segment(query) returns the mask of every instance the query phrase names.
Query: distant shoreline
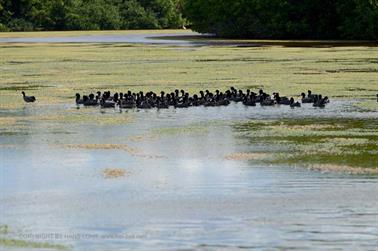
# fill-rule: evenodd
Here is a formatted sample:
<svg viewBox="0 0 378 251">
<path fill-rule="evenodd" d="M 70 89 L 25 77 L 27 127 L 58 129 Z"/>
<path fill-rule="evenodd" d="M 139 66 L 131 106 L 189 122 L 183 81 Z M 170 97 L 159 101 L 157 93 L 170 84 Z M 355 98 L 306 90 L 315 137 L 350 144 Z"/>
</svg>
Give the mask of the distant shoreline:
<svg viewBox="0 0 378 251">
<path fill-rule="evenodd" d="M 123 43 L 164 44 L 199 45 L 215 45 L 245 47 L 273 46 L 294 47 L 344 47 L 357 46 L 378 47 L 378 41 L 354 40 L 280 40 L 258 39 L 231 39 L 219 38 L 209 34 L 202 34 L 194 32 L 190 30 L 176 29 L 166 29 L 164 30 L 117 30 L 95 31 L 48 31 L 26 32 L 0 32 L 0 43 L 52 43 L 63 43 L 67 42 L 72 43 L 89 43 L 93 42 L 98 43 Z"/>
<path fill-rule="evenodd" d="M 197 42 L 206 43 L 217 45 L 237 45 L 241 47 L 256 46 L 274 46 L 297 47 L 333 47 L 356 46 L 361 46 L 378 47 L 378 41 L 360 40 L 285 40 L 245 39 L 234 39 L 220 38 L 212 35 L 184 36 L 176 35 L 178 36 L 174 36 L 166 37 L 165 36 L 155 37 L 152 39 L 160 39 L 185 40 L 189 40 L 193 42 Z"/>
</svg>

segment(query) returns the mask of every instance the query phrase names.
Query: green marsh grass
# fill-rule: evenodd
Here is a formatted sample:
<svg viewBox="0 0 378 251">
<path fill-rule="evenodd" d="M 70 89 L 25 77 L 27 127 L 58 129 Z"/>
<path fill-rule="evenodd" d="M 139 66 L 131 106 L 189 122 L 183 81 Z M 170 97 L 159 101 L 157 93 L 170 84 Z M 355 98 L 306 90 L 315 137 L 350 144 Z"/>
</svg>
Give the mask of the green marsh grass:
<svg viewBox="0 0 378 251">
<path fill-rule="evenodd" d="M 276 121 L 249 121 L 235 126 L 235 130 L 240 133 L 240 137 L 246 138 L 253 144 L 263 144 L 267 146 L 280 144 L 286 146 L 272 153 L 274 157 L 271 161 L 272 164 L 306 165 L 312 167 L 322 166 L 333 167 L 342 169 L 351 168 L 359 168 L 370 173 L 378 173 L 378 125 L 376 119 L 352 119 L 336 118 L 334 119 L 315 119 L 293 120 L 288 119 Z"/>
</svg>

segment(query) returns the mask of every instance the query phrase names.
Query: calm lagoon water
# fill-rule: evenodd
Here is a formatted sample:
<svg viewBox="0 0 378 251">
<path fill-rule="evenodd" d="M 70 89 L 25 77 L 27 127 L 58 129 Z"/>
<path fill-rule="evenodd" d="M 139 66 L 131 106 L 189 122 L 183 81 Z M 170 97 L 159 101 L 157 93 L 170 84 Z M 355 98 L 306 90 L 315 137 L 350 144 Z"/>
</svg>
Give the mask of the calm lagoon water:
<svg viewBox="0 0 378 251">
<path fill-rule="evenodd" d="M 330 118 L 378 118 L 378 113 L 358 110 L 348 101 L 335 101 L 325 109 L 316 109 L 310 106 L 294 109 L 286 107 L 262 107 L 248 108 L 238 104 L 222 107 L 157 110 L 137 110 L 127 111 L 78 108 L 71 103 L 54 105 L 28 104 L 21 108 L 0 110 L 0 116 L 17 121 L 12 128 L 0 126 L 0 246 L 0 250 L 41 250 L 29 243 L 61 244 L 72 250 L 232 250 L 245 249 L 268 250 L 378 250 L 378 180 L 375 176 L 352 175 L 337 173 L 323 173 L 306 169 L 301 166 L 268 165 L 261 161 L 233 160 L 225 157 L 233 153 L 265 151 L 279 146 L 252 143 L 243 138 L 239 123 L 252 120 L 301 119 L 312 117 L 326 120 Z M 50 38 L 1 38 L 1 42 L 147 42 L 144 35 L 131 37 L 102 37 Z M 125 176 L 104 178 L 104 169 L 124 169 Z M 1 243 L 5 238 L 28 241 L 4 247 Z M 191 42 L 179 41 L 185 45 Z"/>
<path fill-rule="evenodd" d="M 0 43 L 128 43 L 151 44 L 159 44 L 181 46 L 201 45 L 203 43 L 197 42 L 193 42 L 186 40 L 181 40 L 169 39 L 169 37 L 175 37 L 179 35 L 182 38 L 195 36 L 199 36 L 201 34 L 194 32 L 187 32 L 184 34 L 165 33 L 157 34 L 134 34 L 112 35 L 82 35 L 74 36 L 52 37 L 8 37 L 0 38 Z"/>
<path fill-rule="evenodd" d="M 264 107 L 248 108 L 238 104 L 222 107 L 157 110 L 136 110 L 126 111 L 85 108 L 78 109 L 72 104 L 48 106 L 30 103 L 20 109 L 2 110 L 0 116 L 17 118 L 20 122 L 11 132 L 3 128 L 0 138 L 1 175 L 0 190 L 0 224 L 9 226 L 9 234 L 1 233 L 0 238 L 16 239 L 65 245 L 74 250 L 126 250 L 130 249 L 173 250 L 206 250 L 235 249 L 282 250 L 292 249 L 307 250 L 376 250 L 378 243 L 378 180 L 374 177 L 333 173 L 323 173 L 299 167 L 280 165 L 273 166 L 254 161 L 229 160 L 224 157 L 232 153 L 260 150 L 268 146 L 252 144 L 245 140 L 236 125 L 247 120 L 263 120 L 284 118 L 301 119 L 311 116 L 325 119 L 335 117 L 378 117 L 378 112 L 364 112 L 355 110 L 350 102 L 336 101 L 324 110 L 306 106 L 294 110 L 287 107 Z M 117 168 L 126 170 L 125 177 L 105 178 L 102 171 L 107 168 Z M 34 250 L 28 247 L 23 248 L 15 246 L 15 250 Z M 115 145 L 128 145 L 121 149 Z M 91 120 L 79 121 L 84 117 Z"/>
</svg>

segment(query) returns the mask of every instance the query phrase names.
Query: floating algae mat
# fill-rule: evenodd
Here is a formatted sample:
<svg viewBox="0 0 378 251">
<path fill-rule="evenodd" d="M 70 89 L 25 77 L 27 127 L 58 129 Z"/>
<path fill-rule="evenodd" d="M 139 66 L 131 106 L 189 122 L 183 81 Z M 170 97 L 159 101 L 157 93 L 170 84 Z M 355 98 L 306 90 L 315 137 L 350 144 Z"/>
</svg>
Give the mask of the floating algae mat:
<svg viewBox="0 0 378 251">
<path fill-rule="evenodd" d="M 376 118 L 366 119 L 337 118 L 337 119 L 327 118 L 329 119 L 311 119 L 291 120 L 287 119 L 274 121 L 249 121 L 235 126 L 235 130 L 241 131 L 241 137 L 248 140 L 253 143 L 278 145 L 277 144 L 285 145 L 284 150 L 275 152 L 276 158 L 272 163 L 286 163 L 294 165 L 300 165 L 320 167 L 323 166 L 330 171 L 333 164 L 334 169 L 339 171 L 343 169 L 350 171 L 355 167 L 360 171 L 367 167 L 366 172 L 373 173 L 378 173 L 378 124 Z"/>
<path fill-rule="evenodd" d="M 64 103 L 73 99 L 75 92 L 87 93 L 102 90 L 121 91 L 134 90 L 152 91 L 184 89 L 194 93 L 202 89 L 225 89 L 230 87 L 259 89 L 263 88 L 268 92 L 280 91 L 281 95 L 298 96 L 302 92 L 311 89 L 316 93 L 322 93 L 332 98 L 357 99 L 366 99 L 359 103 L 362 107 L 377 108 L 366 100 L 374 101 L 378 88 L 376 82 L 378 75 L 378 53 L 375 47 L 300 48 L 292 48 L 273 46 L 244 48 L 228 46 L 210 46 L 194 47 L 190 50 L 183 50 L 177 47 L 136 45 L 121 47 L 116 44 L 87 44 L 19 44 L 16 48 L 11 44 L 4 44 L 0 49 L 0 65 L 3 69 L 0 84 L 1 99 L 0 106 L 5 108 L 20 107 L 20 91 L 23 90 L 36 96 L 41 103 L 48 105 L 52 103 Z"/>
<path fill-rule="evenodd" d="M 117 168 L 107 168 L 103 170 L 103 177 L 107 179 L 118 178 L 125 177 L 126 173 L 127 172 L 123 169 Z"/>
</svg>

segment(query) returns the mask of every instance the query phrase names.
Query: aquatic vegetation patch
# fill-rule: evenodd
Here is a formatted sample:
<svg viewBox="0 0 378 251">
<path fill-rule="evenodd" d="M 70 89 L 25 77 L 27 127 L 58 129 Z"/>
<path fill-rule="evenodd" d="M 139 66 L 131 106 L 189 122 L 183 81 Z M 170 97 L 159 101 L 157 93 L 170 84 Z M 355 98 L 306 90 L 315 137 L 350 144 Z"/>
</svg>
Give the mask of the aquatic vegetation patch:
<svg viewBox="0 0 378 251">
<path fill-rule="evenodd" d="M 228 160 L 249 161 L 247 160 L 262 160 L 266 159 L 271 156 L 267 153 L 251 152 L 242 152 L 240 153 L 234 153 L 226 156 L 225 159 Z"/>
<path fill-rule="evenodd" d="M 105 126 L 125 124 L 129 123 L 133 120 L 131 116 L 126 116 L 122 114 L 116 114 L 117 116 L 113 113 L 103 113 L 89 109 L 79 109 L 81 110 L 74 109 L 70 109 L 62 113 L 54 114 L 43 114 L 35 116 L 26 116 L 17 118 L 20 120 L 21 118 L 26 121 L 36 121 L 45 123 L 49 124 L 50 123 L 62 123 L 74 125 L 77 124 L 83 124 L 101 126 Z"/>
<path fill-rule="evenodd" d="M 9 226 L 7 225 L 0 225 L 0 234 L 8 234 L 9 230 Z"/>
<path fill-rule="evenodd" d="M 328 48 L 300 48 L 270 47 L 242 48 L 223 46 L 213 47 L 209 46 L 191 50 L 177 50 L 170 46 L 156 46 L 119 44 L 110 46 L 100 44 L 34 44 L 21 44 L 14 48 L 10 45 L 0 47 L 0 66 L 4 69 L 0 83 L 0 88 L 4 88 L 2 95 L 13 96 L 18 89 L 13 88 L 17 82 L 28 82 L 30 86 L 19 87 L 32 90 L 37 99 L 57 103 L 67 103 L 65 97 L 73 95 L 72 90 L 79 90 L 87 93 L 96 89 L 109 88 L 118 92 L 146 90 L 159 91 L 168 87 L 172 89 L 190 87 L 190 92 L 197 92 L 201 89 L 225 89 L 233 85 L 237 88 L 253 87 L 253 90 L 262 87 L 269 92 L 282 90 L 282 95 L 294 96 L 309 88 L 318 93 L 326 93 L 332 98 L 339 96 L 348 99 L 374 97 L 378 90 L 376 84 L 378 65 L 374 61 L 378 56 L 377 50 L 363 47 L 333 48 L 331 55 Z M 6 102 L 0 99 L 0 106 L 11 107 L 11 103 L 20 101 L 13 98 Z M 320 72 L 326 74 L 302 75 L 296 73 Z M 45 98 L 46 94 L 44 86 L 49 86 L 49 99 Z M 33 33 L 28 34 L 16 34 L 16 36 L 37 36 Z M 353 64 L 349 67 L 339 67 L 343 63 Z M 352 89 L 362 87 L 366 89 L 357 92 Z M 114 33 L 100 32 L 92 34 L 116 34 Z M 83 31 L 70 34 L 88 34 Z M 327 70 L 340 72 L 327 74 Z M 65 32 L 58 35 L 66 36 Z M 338 71 L 344 68 L 348 71 Z M 9 61 L 16 62 L 9 65 Z"/>
<path fill-rule="evenodd" d="M 0 117 L 0 135 L 26 135 L 30 133 L 28 129 L 28 125 L 19 117 L 14 116 L 10 116 L 8 117 Z"/>
<path fill-rule="evenodd" d="M 115 150 L 124 151 L 128 153 L 132 156 L 149 159 L 157 159 L 166 158 L 165 156 L 159 155 L 152 155 L 143 153 L 140 149 L 124 144 L 68 144 L 64 145 L 65 148 L 74 149 L 95 150 Z"/>
<path fill-rule="evenodd" d="M 41 250 L 45 249 L 64 250 L 69 250 L 69 247 L 63 245 L 40 242 L 28 241 L 23 240 L 11 239 L 0 238 L 0 246 L 11 248 L 15 248 L 32 249 Z"/>
<path fill-rule="evenodd" d="M 0 136 L 18 136 L 22 135 L 24 136 L 29 135 L 29 133 L 25 131 L 26 132 L 20 131 L 0 131 Z"/>
<path fill-rule="evenodd" d="M 12 126 L 17 123 L 17 119 L 14 117 L 0 117 L 0 127 L 3 127 Z"/>
<path fill-rule="evenodd" d="M 317 170 L 323 172 L 346 172 L 350 174 L 363 174 L 378 175 L 378 168 L 365 168 L 349 166 L 344 165 L 324 164 L 313 164 L 315 165 L 310 165 L 309 168 L 313 170 Z"/>
<path fill-rule="evenodd" d="M 131 154 L 139 154 L 140 152 L 140 150 L 136 148 L 128 146 L 129 145 L 123 144 L 69 144 L 65 145 L 66 148 L 77 149 L 97 150 L 120 150 L 125 151 Z"/>
<path fill-rule="evenodd" d="M 125 174 L 130 174 L 125 172 L 127 171 L 126 170 L 118 168 L 107 168 L 102 171 L 102 173 L 104 178 L 107 179 L 111 179 L 124 177 L 127 175 Z"/>
<path fill-rule="evenodd" d="M 10 84 L 11 86 L 0 87 L 0 91 L 12 91 L 35 90 L 42 88 L 45 88 L 50 87 L 52 86 L 38 85 L 31 85 L 27 83 L 23 84 L 25 85 L 16 85 Z"/>
<path fill-rule="evenodd" d="M 160 128 L 158 129 L 152 130 L 152 134 L 157 135 L 172 135 L 191 134 L 206 134 L 208 133 L 208 129 L 204 126 L 203 126 L 191 125 L 193 126 L 179 127 Z"/>
<path fill-rule="evenodd" d="M 136 135 L 128 138 L 132 141 L 135 142 L 150 141 L 154 141 L 159 139 L 158 135 L 156 134 L 147 134 L 143 135 Z"/>
<path fill-rule="evenodd" d="M 167 156 L 162 155 L 158 155 L 144 154 L 135 154 L 137 155 L 133 155 L 135 156 L 146 159 L 167 159 Z"/>
<path fill-rule="evenodd" d="M 313 119 L 293 120 L 288 119 L 273 121 L 254 121 L 244 122 L 235 126 L 238 137 L 247 138 L 251 144 L 262 144 L 275 146 L 281 144 L 286 146 L 274 152 L 274 158 L 265 160 L 266 161 L 275 164 L 286 164 L 308 166 L 333 166 L 335 170 L 341 170 L 343 167 L 356 168 L 355 172 L 362 173 L 362 169 L 369 173 L 374 173 L 370 169 L 378 169 L 378 124 L 376 119 L 357 119 L 335 118 L 322 119 L 320 118 L 311 118 Z"/>
<path fill-rule="evenodd" d="M 366 111 L 378 111 L 378 103 L 375 98 L 374 100 L 367 100 L 353 104 L 357 107 L 363 109 Z"/>
</svg>

